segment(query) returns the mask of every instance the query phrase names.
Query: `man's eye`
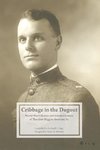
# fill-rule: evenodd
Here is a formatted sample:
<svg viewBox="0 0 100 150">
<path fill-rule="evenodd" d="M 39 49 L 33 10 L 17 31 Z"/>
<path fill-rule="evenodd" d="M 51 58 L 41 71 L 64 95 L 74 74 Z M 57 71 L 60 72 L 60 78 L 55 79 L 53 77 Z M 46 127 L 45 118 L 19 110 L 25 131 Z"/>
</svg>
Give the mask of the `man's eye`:
<svg viewBox="0 0 100 150">
<path fill-rule="evenodd" d="M 26 42 L 26 38 L 25 37 L 21 37 L 20 39 L 19 37 L 19 42 L 21 43 L 25 43 Z"/>
<path fill-rule="evenodd" d="M 41 36 L 36 36 L 32 39 L 36 42 L 39 42 L 44 40 L 45 39 Z"/>
</svg>

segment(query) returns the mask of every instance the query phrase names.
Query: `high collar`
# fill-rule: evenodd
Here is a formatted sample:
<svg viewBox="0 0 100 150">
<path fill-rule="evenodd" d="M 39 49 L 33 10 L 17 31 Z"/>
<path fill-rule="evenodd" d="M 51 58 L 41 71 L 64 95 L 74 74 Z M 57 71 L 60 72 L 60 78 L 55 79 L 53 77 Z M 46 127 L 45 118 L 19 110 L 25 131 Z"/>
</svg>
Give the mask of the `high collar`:
<svg viewBox="0 0 100 150">
<path fill-rule="evenodd" d="M 54 65 L 50 68 L 44 71 L 37 75 L 34 75 L 32 72 L 31 75 L 32 77 L 36 77 L 40 75 L 44 74 L 56 68 L 57 66 L 57 64 Z"/>
<path fill-rule="evenodd" d="M 30 78 L 30 82 L 32 83 L 36 82 L 38 84 L 45 82 L 52 82 L 58 80 L 59 77 L 60 79 L 62 75 L 60 71 L 58 65 L 57 67 L 49 71 L 44 73 L 45 74 L 40 74 L 40 75 L 33 77 L 32 75 Z"/>
</svg>

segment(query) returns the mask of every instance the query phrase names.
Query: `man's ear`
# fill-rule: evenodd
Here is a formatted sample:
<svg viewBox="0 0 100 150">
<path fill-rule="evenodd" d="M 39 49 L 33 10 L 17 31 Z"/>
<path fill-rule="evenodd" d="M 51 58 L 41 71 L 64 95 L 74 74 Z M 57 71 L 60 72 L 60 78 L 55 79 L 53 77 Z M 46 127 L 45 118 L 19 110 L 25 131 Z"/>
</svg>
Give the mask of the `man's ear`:
<svg viewBox="0 0 100 150">
<path fill-rule="evenodd" d="M 62 36 L 60 34 L 59 36 L 57 36 L 56 45 L 56 49 L 57 51 L 60 47 L 62 42 Z"/>
</svg>

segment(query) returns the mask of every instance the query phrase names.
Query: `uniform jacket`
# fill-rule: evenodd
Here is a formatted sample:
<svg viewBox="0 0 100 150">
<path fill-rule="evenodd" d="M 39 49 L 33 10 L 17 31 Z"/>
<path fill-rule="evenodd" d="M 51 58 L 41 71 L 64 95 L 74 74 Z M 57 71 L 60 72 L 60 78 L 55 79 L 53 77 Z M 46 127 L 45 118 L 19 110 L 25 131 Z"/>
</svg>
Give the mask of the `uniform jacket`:
<svg viewBox="0 0 100 150">
<path fill-rule="evenodd" d="M 99 111 L 96 102 L 93 97 L 88 90 L 81 85 L 75 81 L 73 81 L 64 76 L 63 76 L 58 67 L 50 71 L 40 75 L 36 77 L 31 77 L 30 85 L 29 86 L 27 90 L 23 93 L 19 99 L 19 102 L 82 102 L 83 111 L 82 114 L 83 119 L 82 123 L 83 127 L 83 138 L 77 139 L 24 139 L 24 147 L 26 142 L 29 147 L 26 149 L 29 150 L 77 150 L 99 150 L 99 133 L 100 129 L 99 118 Z M 31 148 L 34 147 L 33 149 Z"/>
</svg>

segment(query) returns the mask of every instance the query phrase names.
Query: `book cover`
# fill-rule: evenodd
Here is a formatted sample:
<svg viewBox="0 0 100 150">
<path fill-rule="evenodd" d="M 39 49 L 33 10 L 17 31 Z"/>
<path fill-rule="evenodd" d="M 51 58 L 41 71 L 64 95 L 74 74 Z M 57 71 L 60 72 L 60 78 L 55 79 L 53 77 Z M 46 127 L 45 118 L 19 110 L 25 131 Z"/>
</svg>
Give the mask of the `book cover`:
<svg viewBox="0 0 100 150">
<path fill-rule="evenodd" d="M 59 0 L 38 0 L 28 1 L 10 0 L 9 2 L 7 0 L 0 2 L 0 21 L 1 19 L 0 28 L 0 69 L 1 67 L 0 76 L 0 150 L 52 150 L 50 149 L 59 150 L 100 150 L 100 120 L 99 111 L 100 107 L 99 76 L 100 72 L 99 67 L 100 62 L 99 55 L 100 20 L 99 22 L 100 14 L 99 1 L 93 0 L 63 0 L 62 2 Z M 23 12 L 30 9 L 32 11 L 28 11 L 22 16 Z"/>
</svg>

